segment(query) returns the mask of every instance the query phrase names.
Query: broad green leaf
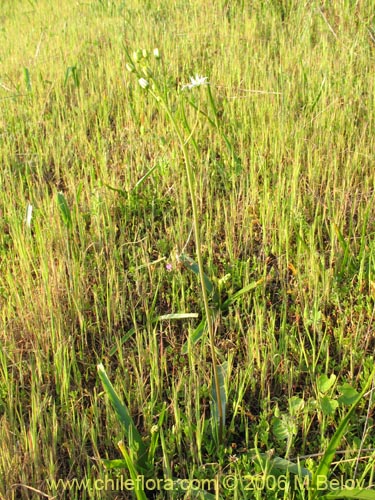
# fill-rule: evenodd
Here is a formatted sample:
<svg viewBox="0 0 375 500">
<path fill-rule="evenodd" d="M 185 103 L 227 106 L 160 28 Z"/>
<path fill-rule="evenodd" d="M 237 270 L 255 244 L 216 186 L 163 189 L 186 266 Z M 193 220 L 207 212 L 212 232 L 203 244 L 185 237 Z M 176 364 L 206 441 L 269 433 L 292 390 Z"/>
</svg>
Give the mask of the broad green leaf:
<svg viewBox="0 0 375 500">
<path fill-rule="evenodd" d="M 305 403 L 303 399 L 296 396 L 295 396 L 289 399 L 289 407 L 290 415 L 292 416 L 294 415 L 303 409 Z"/>
<path fill-rule="evenodd" d="M 274 417 L 272 424 L 272 431 L 277 440 L 285 440 L 289 438 L 290 436 L 290 427 L 287 422 L 286 418 L 282 416 L 281 418 L 277 417 Z"/>
<path fill-rule="evenodd" d="M 273 468 L 274 468 L 284 472 L 288 472 L 302 477 L 311 477 L 311 472 L 307 469 L 301 466 L 297 463 L 292 462 L 284 458 L 280 457 L 275 457 L 271 459 L 265 454 L 259 454 L 262 456 L 267 457 L 267 462 L 271 467 L 269 471 L 270 474 Z"/>
<path fill-rule="evenodd" d="M 116 413 L 118 419 L 125 431 L 126 436 L 128 439 L 129 443 L 137 445 L 137 454 L 139 458 L 139 465 L 146 468 L 146 464 L 144 458 L 147 452 L 146 447 L 132 419 L 126 406 L 120 400 L 106 373 L 103 365 L 99 364 L 97 367 L 99 376 L 103 385 L 105 391 Z"/>
<path fill-rule="evenodd" d="M 331 399 L 326 396 L 324 396 L 320 401 L 322 411 L 324 415 L 328 416 L 333 415 L 339 404 L 336 400 Z"/>
<path fill-rule="evenodd" d="M 339 391 L 343 394 L 337 399 L 340 404 L 347 405 L 353 404 L 353 403 L 356 399 L 358 396 L 358 392 L 352 387 L 347 383 L 346 383 L 341 386 L 338 387 Z"/>
<path fill-rule="evenodd" d="M 324 374 L 319 377 L 317 381 L 317 385 L 318 391 L 324 394 L 330 390 L 334 384 L 336 380 L 336 376 L 333 374 L 329 377 L 325 374 Z"/>
</svg>

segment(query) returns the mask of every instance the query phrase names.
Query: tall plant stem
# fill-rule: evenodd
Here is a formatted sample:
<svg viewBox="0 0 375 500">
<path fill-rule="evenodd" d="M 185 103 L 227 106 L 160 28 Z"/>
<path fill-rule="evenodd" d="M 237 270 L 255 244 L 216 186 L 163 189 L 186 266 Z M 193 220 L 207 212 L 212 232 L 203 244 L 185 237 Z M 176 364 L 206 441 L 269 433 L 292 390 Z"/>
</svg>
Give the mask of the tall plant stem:
<svg viewBox="0 0 375 500">
<path fill-rule="evenodd" d="M 213 369 L 213 375 L 217 401 L 219 421 L 219 442 L 222 441 L 224 422 L 223 421 L 223 414 L 217 360 L 215 348 L 215 338 L 213 322 L 208 300 L 207 291 L 204 282 L 204 277 L 203 262 L 201 250 L 201 243 L 199 223 L 199 217 L 194 182 L 194 174 L 186 144 L 178 125 L 166 102 L 153 94 L 157 101 L 161 102 L 168 117 L 172 124 L 183 152 L 185 166 L 192 209 L 196 251 L 199 270 L 200 281 L 209 337 Z"/>
</svg>

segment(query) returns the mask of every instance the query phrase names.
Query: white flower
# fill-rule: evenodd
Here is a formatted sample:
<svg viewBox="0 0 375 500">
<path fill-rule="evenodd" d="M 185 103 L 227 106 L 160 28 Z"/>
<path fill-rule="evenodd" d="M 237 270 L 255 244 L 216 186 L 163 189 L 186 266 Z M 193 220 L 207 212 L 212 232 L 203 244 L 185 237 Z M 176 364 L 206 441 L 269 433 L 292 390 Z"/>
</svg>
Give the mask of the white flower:
<svg viewBox="0 0 375 500">
<path fill-rule="evenodd" d="M 32 214 L 33 208 L 34 207 L 30 204 L 27 205 L 26 214 L 26 218 L 25 222 L 27 227 L 30 228 L 31 226 Z"/>
<path fill-rule="evenodd" d="M 144 89 L 146 89 L 149 85 L 148 81 L 146 79 L 142 78 L 141 77 L 138 81 L 139 85 Z"/>
<path fill-rule="evenodd" d="M 187 84 L 182 87 L 182 90 L 186 89 L 186 88 L 190 90 L 191 89 L 195 87 L 197 87 L 210 84 L 209 83 L 208 81 L 208 77 L 198 76 L 200 75 L 196 74 L 195 77 L 190 77 L 190 83 Z"/>
<path fill-rule="evenodd" d="M 160 55 L 159 49 L 158 48 L 154 48 L 153 53 L 153 54 L 156 59 L 160 59 L 161 56 Z"/>
</svg>

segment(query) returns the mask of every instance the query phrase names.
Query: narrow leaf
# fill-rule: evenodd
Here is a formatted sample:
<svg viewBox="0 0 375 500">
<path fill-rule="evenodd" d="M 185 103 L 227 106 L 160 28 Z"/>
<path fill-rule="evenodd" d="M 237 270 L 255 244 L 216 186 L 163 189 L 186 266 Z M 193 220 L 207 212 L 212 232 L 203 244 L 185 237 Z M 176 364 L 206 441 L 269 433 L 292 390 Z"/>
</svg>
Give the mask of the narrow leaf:
<svg viewBox="0 0 375 500">
<path fill-rule="evenodd" d="M 123 345 L 135 332 L 135 327 L 133 327 L 121 338 L 120 342 L 120 345 Z M 116 352 L 118 348 L 118 346 L 116 345 L 112 347 L 110 351 L 110 356 L 114 355 Z"/>
<path fill-rule="evenodd" d="M 356 488 L 351 489 L 346 489 L 336 490 L 319 497 L 319 498 L 323 500 L 343 499 L 346 498 L 360 500 L 375 500 L 375 490 L 360 489 Z"/>
<path fill-rule="evenodd" d="M 25 67 L 24 70 L 24 72 L 25 84 L 28 92 L 30 92 L 32 91 L 32 87 L 30 73 L 29 69 Z"/>
<path fill-rule="evenodd" d="M 225 382 L 227 370 L 227 361 L 222 364 L 217 366 L 217 370 L 219 379 L 220 395 L 221 405 L 223 424 L 224 425 L 226 418 L 226 403 L 227 403 L 225 387 Z M 213 409 L 213 415 L 216 421 L 219 421 L 219 416 L 220 414 L 218 410 L 218 399 L 216 391 L 216 384 L 212 380 L 212 387 Z"/>
<path fill-rule="evenodd" d="M 206 328 L 206 320 L 204 317 L 197 327 L 191 334 L 188 339 L 184 344 L 181 350 L 182 355 L 183 354 L 187 354 L 189 345 L 189 341 L 192 345 L 195 345 L 201 338 Z"/>
<path fill-rule="evenodd" d="M 57 196 L 57 201 L 60 213 L 61 218 L 65 226 L 69 229 L 72 227 L 72 223 L 71 212 L 65 197 L 63 193 L 58 191 Z"/>
<path fill-rule="evenodd" d="M 113 469 L 122 468 L 126 468 L 127 466 L 127 462 L 123 459 L 111 459 L 113 460 L 107 459 L 102 459 L 102 461 L 107 469 Z"/>
<path fill-rule="evenodd" d="M 171 314 L 162 315 L 158 317 L 158 320 L 162 320 L 181 319 L 196 318 L 199 316 L 198 313 L 169 313 Z"/>
<path fill-rule="evenodd" d="M 185 267 L 193 272 L 199 277 L 199 267 L 197 263 L 195 261 L 185 254 L 180 254 L 178 259 L 182 262 Z M 205 273 L 204 276 L 204 285 L 206 289 L 208 294 L 212 294 L 215 292 L 215 288 L 211 281 Z M 216 298 L 214 298 L 215 303 L 216 302 Z"/>
<path fill-rule="evenodd" d="M 120 400 L 117 394 L 106 373 L 103 365 L 99 364 L 97 367 L 99 376 L 103 385 L 105 391 L 116 413 L 118 419 L 125 431 L 126 436 L 134 442 L 138 448 L 138 455 L 140 459 L 140 464 L 145 465 L 142 461 L 142 457 L 146 454 L 146 448 L 138 431 L 136 428 L 127 408 Z"/>
<path fill-rule="evenodd" d="M 146 496 L 144 491 L 140 489 L 140 485 L 138 479 L 138 473 L 134 463 L 123 442 L 121 440 L 118 444 L 127 466 L 130 476 L 133 481 L 135 485 L 135 489 L 134 489 L 137 500 L 147 500 L 147 496 Z"/>
<path fill-rule="evenodd" d="M 132 190 L 135 190 L 139 188 L 144 182 L 154 171 L 159 165 L 157 162 L 150 170 L 149 168 L 148 172 L 140 179 L 139 179 L 135 185 Z"/>
<path fill-rule="evenodd" d="M 222 309 L 226 309 L 227 308 L 243 295 L 251 291 L 264 282 L 265 278 L 261 278 L 260 280 L 252 282 L 230 296 L 222 305 Z"/>
<path fill-rule="evenodd" d="M 127 197 L 128 195 L 128 194 L 125 190 L 118 188 L 113 187 L 106 183 L 102 184 L 109 189 L 120 194 L 122 196 Z"/>
</svg>

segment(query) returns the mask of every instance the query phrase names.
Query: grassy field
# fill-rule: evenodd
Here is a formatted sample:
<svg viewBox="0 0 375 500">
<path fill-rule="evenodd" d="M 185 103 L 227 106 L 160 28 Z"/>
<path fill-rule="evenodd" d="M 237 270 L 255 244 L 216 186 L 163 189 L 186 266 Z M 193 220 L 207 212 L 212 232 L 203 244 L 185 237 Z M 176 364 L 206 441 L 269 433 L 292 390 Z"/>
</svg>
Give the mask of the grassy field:
<svg viewBox="0 0 375 500">
<path fill-rule="evenodd" d="M 357 498 L 374 499 L 375 447 L 372 373 L 374 365 L 375 328 L 375 14 L 372 1 L 224 0 L 88 1 L 2 0 L 0 8 L 0 161 L 0 499 L 191 499 L 278 499 Z M 203 260 L 213 337 L 207 333 L 207 314 L 196 262 Z M 109 379 L 121 403 L 122 418 L 115 412 Z M 210 83 L 186 88 L 194 75 L 206 77 Z M 353 490 L 335 494 L 336 482 Z M 214 368 L 218 371 L 221 400 L 215 387 Z M 225 424 L 220 432 L 220 408 L 225 411 Z M 188 183 L 187 161 L 193 174 L 193 187 Z M 317 486 L 317 471 L 324 478 Z M 196 201 L 197 219 L 191 209 Z"/>
</svg>

